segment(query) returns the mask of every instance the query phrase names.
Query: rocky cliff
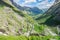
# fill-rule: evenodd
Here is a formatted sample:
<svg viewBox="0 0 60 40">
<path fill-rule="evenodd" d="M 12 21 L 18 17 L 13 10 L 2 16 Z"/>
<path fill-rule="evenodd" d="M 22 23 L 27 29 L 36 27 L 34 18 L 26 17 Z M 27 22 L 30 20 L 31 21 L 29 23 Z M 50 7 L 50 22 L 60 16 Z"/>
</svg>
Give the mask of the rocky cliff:
<svg viewBox="0 0 60 40">
<path fill-rule="evenodd" d="M 39 17 L 35 20 L 38 20 L 45 19 L 44 23 L 46 23 L 48 25 L 53 25 L 51 26 L 56 25 L 60 25 L 60 0 L 56 0 L 53 6 L 48 9 L 48 11 L 47 11 L 43 14 L 41 14 L 43 15 Z"/>
</svg>

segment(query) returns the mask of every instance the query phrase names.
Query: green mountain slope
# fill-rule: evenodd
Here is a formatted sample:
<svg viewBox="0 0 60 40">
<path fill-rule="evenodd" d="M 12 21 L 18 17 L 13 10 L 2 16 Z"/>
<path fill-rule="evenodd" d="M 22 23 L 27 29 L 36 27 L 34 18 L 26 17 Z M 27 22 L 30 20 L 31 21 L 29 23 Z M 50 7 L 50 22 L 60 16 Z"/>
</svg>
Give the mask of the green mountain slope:
<svg viewBox="0 0 60 40">
<path fill-rule="evenodd" d="M 41 20 L 43 21 L 38 23 L 46 23 L 48 25 L 52 26 L 56 25 L 54 26 L 59 25 L 60 25 L 60 11 L 59 13 L 60 9 L 60 2 L 59 1 L 57 2 L 46 12 L 44 13 L 46 14 L 43 14 L 39 17 L 35 19 L 39 21 Z"/>
<path fill-rule="evenodd" d="M 54 3 L 54 4 L 48 11 L 41 15 L 37 18 L 36 17 L 36 22 L 37 20 L 40 25 L 42 25 L 40 24 L 47 25 L 48 28 L 52 30 L 51 31 L 55 32 L 56 34 L 60 35 L 59 29 L 60 25 L 59 27 L 60 23 L 60 1 L 59 0 Z"/>
<path fill-rule="evenodd" d="M 38 26 L 38 24 L 32 17 L 27 14 L 27 12 L 23 11 L 19 11 L 15 6 L 11 4 L 10 0 L 0 0 L 0 34 L 13 35 L 20 35 L 20 34 L 24 35 L 28 33 L 29 34 L 32 32 L 37 32 L 41 33 L 39 32 L 43 29 L 42 28 L 41 29 L 39 24 Z M 39 29 L 38 30 L 38 28 L 39 28 Z"/>
<path fill-rule="evenodd" d="M 35 17 L 37 19 L 35 20 L 32 17 L 28 15 L 26 11 L 21 11 L 17 9 L 16 7 L 10 2 L 10 0 L 0 0 L 0 40 L 59 40 L 60 39 L 60 37 L 55 34 L 50 28 L 48 28 L 49 27 L 44 24 L 50 17 L 53 18 L 51 17 L 53 15 L 49 14 L 49 15 L 47 15 L 48 13 L 45 14 L 42 14 L 42 15 L 41 14 L 39 16 L 37 15 L 37 17 Z M 40 18 L 39 16 L 41 16 Z M 36 20 L 38 20 L 36 21 Z M 40 23 L 38 24 L 38 23 Z M 49 9 L 50 10 L 50 9 Z M 52 12 L 51 12 L 52 13 Z M 38 18 L 37 18 L 38 17 Z M 51 26 L 50 26 L 51 27 Z M 51 35 L 50 35 L 51 34 Z"/>
</svg>

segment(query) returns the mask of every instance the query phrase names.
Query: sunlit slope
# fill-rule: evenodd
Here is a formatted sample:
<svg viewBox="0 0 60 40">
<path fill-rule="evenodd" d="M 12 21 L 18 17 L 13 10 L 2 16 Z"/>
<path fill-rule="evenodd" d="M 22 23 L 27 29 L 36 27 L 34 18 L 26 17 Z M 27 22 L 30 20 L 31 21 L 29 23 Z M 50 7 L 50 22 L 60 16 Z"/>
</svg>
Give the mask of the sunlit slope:
<svg viewBox="0 0 60 40">
<path fill-rule="evenodd" d="M 27 15 L 27 12 L 24 11 L 19 11 L 14 5 L 11 4 L 10 0 L 0 0 L 0 32 L 8 35 L 20 35 L 20 34 L 24 34 L 26 32 L 27 33 L 33 31 L 34 32 L 34 29 L 35 29 L 35 31 L 40 31 L 40 29 L 42 30 L 42 28 L 40 28 L 40 26 L 38 27 L 38 25 L 37 22 L 35 20 L 33 20 L 33 18 L 28 15 Z M 38 29 L 39 27 L 40 29 Z M 4 30 L 2 31 L 2 30 Z M 38 29 L 38 30 L 37 29 Z"/>
</svg>

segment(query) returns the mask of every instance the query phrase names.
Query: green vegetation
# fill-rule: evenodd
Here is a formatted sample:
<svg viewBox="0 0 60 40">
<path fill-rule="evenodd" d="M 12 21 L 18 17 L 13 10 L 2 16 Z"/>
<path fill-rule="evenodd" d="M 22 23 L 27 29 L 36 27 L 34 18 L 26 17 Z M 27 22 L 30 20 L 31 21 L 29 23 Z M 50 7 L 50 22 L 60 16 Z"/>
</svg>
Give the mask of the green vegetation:
<svg viewBox="0 0 60 40">
<path fill-rule="evenodd" d="M 30 37 L 22 36 L 0 36 L 0 40 L 60 40 L 60 37 L 58 36 L 54 37 L 50 36 L 28 36 Z"/>
<path fill-rule="evenodd" d="M 51 33 L 54 34 L 54 33 L 58 34 L 57 30 L 54 23 L 56 20 L 54 22 L 53 17 L 55 17 L 55 16 L 51 15 L 48 14 L 48 15 L 47 14 L 40 14 L 36 16 L 31 17 L 30 15 L 28 15 L 29 14 L 29 12 L 19 10 L 13 4 L 11 4 L 10 0 L 0 0 L 0 31 L 2 35 L 0 36 L 0 40 L 60 40 L 60 37 L 59 36 L 55 36 L 56 35 L 52 36 L 50 34 L 45 35 L 46 33 L 45 32 L 49 33 L 49 32 Z M 6 34 L 5 36 L 3 36 L 4 34 Z M 2 32 L 1 30 L 3 30 Z M 26 33 L 26 35 L 24 35 Z M 9 36 L 10 34 L 11 36 Z M 27 35 L 29 36 L 27 37 Z M 57 23 L 59 23 L 57 22 Z M 54 25 L 52 26 L 52 25 Z M 50 30 L 50 29 L 52 29 Z M 52 30 L 52 31 L 51 31 Z M 54 32 L 54 33 L 53 33 Z M 36 34 L 35 34 L 36 33 Z M 28 34 L 29 34 L 29 35 Z M 24 35 L 24 36 L 23 35 Z"/>
<path fill-rule="evenodd" d="M 6 0 L 1 0 L 0 3 L 0 27 L 3 31 L 5 28 L 5 33 L 7 33 L 9 35 L 17 35 L 24 34 L 26 32 L 35 30 L 33 31 L 40 33 L 43 31 L 44 27 L 38 24 L 32 17 L 28 15 L 28 12 L 24 11 L 22 11 L 18 10 L 15 6 L 11 4 L 10 0 L 4 1 Z M 1 31 L 1 30 L 0 29 L 0 31 Z"/>
<path fill-rule="evenodd" d="M 60 9 L 59 11 L 60 7 L 59 9 L 60 5 L 60 2 L 59 1 L 51 7 L 48 11 L 41 15 L 36 17 L 36 20 L 39 24 L 44 26 L 44 28 L 46 24 L 46 28 L 47 26 L 50 30 L 51 28 L 51 32 L 52 31 L 58 35 L 59 35 L 58 32 L 60 31 L 56 28 L 59 28 L 60 26 L 57 25 L 60 25 Z"/>
</svg>

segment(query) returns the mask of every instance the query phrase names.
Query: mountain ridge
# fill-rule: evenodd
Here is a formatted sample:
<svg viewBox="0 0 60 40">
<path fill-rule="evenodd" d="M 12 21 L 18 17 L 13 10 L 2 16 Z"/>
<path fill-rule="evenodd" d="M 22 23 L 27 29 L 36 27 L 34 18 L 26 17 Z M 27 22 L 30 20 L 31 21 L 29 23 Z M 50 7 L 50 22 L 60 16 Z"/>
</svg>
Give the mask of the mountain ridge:
<svg viewBox="0 0 60 40">
<path fill-rule="evenodd" d="M 23 7 L 19 5 L 15 2 L 12 0 L 10 0 L 14 6 L 15 6 L 20 10 L 24 11 L 33 12 L 31 13 L 36 15 L 37 14 L 43 13 L 44 12 L 40 9 L 36 7 L 27 7 L 25 6 Z"/>
</svg>

